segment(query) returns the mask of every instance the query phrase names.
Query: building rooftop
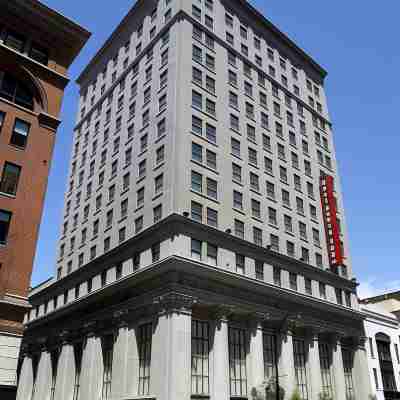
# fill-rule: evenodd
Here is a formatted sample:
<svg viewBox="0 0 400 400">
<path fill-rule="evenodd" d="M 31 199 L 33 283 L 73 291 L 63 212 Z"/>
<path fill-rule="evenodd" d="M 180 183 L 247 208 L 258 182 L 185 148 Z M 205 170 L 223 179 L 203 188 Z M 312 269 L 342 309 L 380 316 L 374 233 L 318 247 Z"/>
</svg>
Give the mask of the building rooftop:
<svg viewBox="0 0 400 400">
<path fill-rule="evenodd" d="M 327 71 L 321 66 L 284 33 L 281 31 L 261 13 L 246 0 L 235 0 L 241 5 L 247 8 L 250 14 L 254 15 L 256 19 L 260 20 L 271 33 L 278 37 L 285 44 L 290 48 L 302 59 L 312 67 L 315 71 L 321 75 L 322 79 L 326 77 Z M 94 56 L 80 75 L 77 80 L 77 84 L 81 84 L 87 74 L 109 47 L 114 40 L 124 28 L 127 22 L 131 17 L 139 8 L 140 6 L 144 4 L 145 0 L 138 0 L 122 20 L 112 34 Z"/>
<path fill-rule="evenodd" d="M 0 8 L 8 12 L 16 15 L 19 19 L 23 16 L 24 20 L 37 28 L 49 33 L 53 39 L 59 40 L 64 46 L 63 51 L 67 61 L 70 65 L 90 37 L 91 33 L 78 24 L 54 10 L 48 7 L 38 0 L 0 0 Z"/>
</svg>

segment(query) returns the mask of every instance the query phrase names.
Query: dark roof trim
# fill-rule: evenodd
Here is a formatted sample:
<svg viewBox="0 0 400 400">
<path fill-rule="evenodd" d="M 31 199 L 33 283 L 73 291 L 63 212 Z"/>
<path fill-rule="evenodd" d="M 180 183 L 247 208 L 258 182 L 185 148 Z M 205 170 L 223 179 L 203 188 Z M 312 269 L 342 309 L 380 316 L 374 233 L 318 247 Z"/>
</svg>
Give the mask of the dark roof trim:
<svg viewBox="0 0 400 400">
<path fill-rule="evenodd" d="M 273 24 L 260 12 L 246 0 L 235 0 L 248 9 L 254 16 L 262 21 L 266 28 L 270 30 L 275 34 L 289 47 L 308 63 L 324 78 L 328 75 L 327 71 L 321 66 L 310 56 L 303 50 L 292 40 L 284 33 L 281 31 Z"/>
</svg>

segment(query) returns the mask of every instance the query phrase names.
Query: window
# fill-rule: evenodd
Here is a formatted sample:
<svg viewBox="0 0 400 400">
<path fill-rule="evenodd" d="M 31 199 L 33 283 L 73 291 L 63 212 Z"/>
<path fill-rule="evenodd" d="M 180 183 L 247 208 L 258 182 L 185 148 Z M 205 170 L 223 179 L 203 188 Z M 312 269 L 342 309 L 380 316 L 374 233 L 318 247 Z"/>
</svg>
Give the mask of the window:
<svg viewBox="0 0 400 400">
<path fill-rule="evenodd" d="M 191 258 L 195 259 L 196 260 L 201 261 L 202 257 L 202 242 L 198 240 L 192 239 L 191 240 Z"/>
<path fill-rule="evenodd" d="M 144 205 L 145 189 L 144 187 L 137 191 L 137 207 L 139 208 L 143 206 Z"/>
<path fill-rule="evenodd" d="M 156 165 L 160 165 L 163 161 L 164 163 L 165 155 L 165 148 L 163 145 L 156 150 Z"/>
<path fill-rule="evenodd" d="M 30 124 L 26 122 L 19 119 L 16 119 L 10 142 L 10 144 L 14 145 L 21 148 L 25 148 L 27 144 L 27 140 L 30 128 Z"/>
<path fill-rule="evenodd" d="M 312 283 L 311 279 L 307 278 L 305 278 L 305 290 L 307 295 L 312 295 Z"/>
<path fill-rule="evenodd" d="M 263 246 L 262 230 L 258 228 L 254 227 L 253 228 L 253 242 L 257 245 L 259 246 Z"/>
<path fill-rule="evenodd" d="M 325 284 L 324 284 L 320 282 L 319 285 L 319 290 L 320 296 L 322 299 L 326 299 L 326 288 Z"/>
<path fill-rule="evenodd" d="M 160 259 L 160 243 L 156 243 L 156 244 L 152 246 L 151 250 L 152 256 L 152 261 L 153 263 L 159 261 Z"/>
<path fill-rule="evenodd" d="M 162 218 L 162 205 L 159 205 L 153 209 L 153 217 L 154 223 L 155 223 L 159 222 Z"/>
<path fill-rule="evenodd" d="M 290 216 L 286 215 L 284 215 L 284 222 L 285 230 L 286 232 L 291 233 L 293 232 L 293 228 L 292 219 Z"/>
<path fill-rule="evenodd" d="M 271 234 L 270 237 L 270 248 L 272 251 L 279 252 L 279 237 L 275 235 Z"/>
<path fill-rule="evenodd" d="M 234 328 L 229 328 L 229 362 L 230 370 L 230 392 L 231 396 L 240 397 L 247 397 L 247 382 L 246 359 L 246 330 Z"/>
<path fill-rule="evenodd" d="M 203 208 L 204 207 L 200 204 L 192 201 L 191 204 L 191 218 L 196 221 L 198 222 L 202 222 Z"/>
<path fill-rule="evenodd" d="M 19 180 L 21 171 L 21 167 L 17 166 L 17 165 L 6 162 L 4 166 L 3 171 L 2 178 L 0 184 L 0 191 L 7 194 L 12 195 L 16 195 Z"/>
<path fill-rule="evenodd" d="M 162 193 L 163 191 L 163 174 L 162 174 L 155 178 L 155 195 L 158 195 Z"/>
<path fill-rule="evenodd" d="M 101 341 L 103 358 L 103 370 L 102 393 L 102 400 L 109 400 L 111 396 L 112 372 L 113 357 L 114 343 L 114 338 L 112 334 L 107 336 L 103 337 Z"/>
<path fill-rule="evenodd" d="M 192 91 L 192 105 L 193 107 L 201 110 L 202 108 L 202 96 L 201 94 L 194 91 Z"/>
<path fill-rule="evenodd" d="M 232 179 L 235 181 L 240 183 L 242 180 L 242 169 L 239 165 L 235 164 L 232 164 Z"/>
<path fill-rule="evenodd" d="M 333 380 L 331 368 L 332 368 L 332 349 L 330 345 L 326 343 L 319 342 L 319 347 L 320 365 L 322 381 L 322 392 L 326 395 L 331 398 L 333 397 Z"/>
<path fill-rule="evenodd" d="M 7 242 L 10 224 L 11 223 L 12 213 L 8 212 L 9 211 L 0 210 L 0 245 L 5 245 Z"/>
<path fill-rule="evenodd" d="M 137 341 L 139 360 L 139 373 L 138 396 L 144 396 L 149 395 L 150 389 L 150 374 L 151 358 L 152 336 L 152 325 L 151 323 L 145 324 L 139 327 L 138 332 L 138 341 Z"/>
<path fill-rule="evenodd" d="M 233 207 L 240 210 L 243 210 L 243 197 L 242 193 L 235 191 L 233 193 Z"/>
<path fill-rule="evenodd" d="M 191 354 L 192 362 L 191 379 L 192 395 L 208 395 L 210 386 L 209 379 L 209 359 L 210 339 L 209 326 L 208 322 L 192 320 L 192 339 Z"/>
<path fill-rule="evenodd" d="M 278 267 L 274 266 L 273 269 L 273 281 L 275 285 L 280 287 L 281 285 L 281 269 Z"/>
<path fill-rule="evenodd" d="M 257 155 L 257 151 L 253 149 L 249 148 L 248 151 L 249 163 L 254 165 L 257 166 L 258 164 Z"/>
<path fill-rule="evenodd" d="M 264 369 L 264 373 L 265 381 L 269 381 L 272 377 L 276 376 L 276 339 L 275 335 L 263 333 L 263 341 Z"/>
<path fill-rule="evenodd" d="M 308 400 L 307 376 L 306 359 L 307 361 L 306 345 L 304 339 L 294 338 L 293 339 L 294 368 L 297 386 L 300 395 L 303 400 Z"/>
<path fill-rule="evenodd" d="M 252 216 L 255 218 L 260 219 L 261 217 L 261 204 L 259 201 L 253 199 L 251 200 L 251 204 Z"/>
<path fill-rule="evenodd" d="M 234 223 L 235 231 L 235 235 L 240 238 L 244 239 L 244 223 L 238 220 L 235 220 Z"/>
<path fill-rule="evenodd" d="M 237 140 L 233 138 L 231 138 L 231 151 L 232 155 L 233 155 L 240 158 L 241 153 L 240 146 L 240 142 Z"/>
<path fill-rule="evenodd" d="M 135 232 L 136 234 L 140 233 L 143 229 L 143 216 L 140 217 L 135 220 Z"/>
<path fill-rule="evenodd" d="M 210 208 L 207 208 L 207 224 L 210 226 L 217 228 L 218 226 L 218 212 Z"/>
<path fill-rule="evenodd" d="M 343 301 L 342 290 L 338 288 L 335 288 L 335 295 L 337 304 L 342 305 L 343 305 Z"/>
<path fill-rule="evenodd" d="M 202 193 L 203 189 L 202 184 L 202 175 L 196 172 L 192 171 L 191 176 L 191 189 L 197 192 Z"/>
<path fill-rule="evenodd" d="M 350 349 L 344 348 L 342 348 L 342 355 L 344 371 L 345 381 L 346 394 L 346 398 L 350 400 L 354 400 L 355 396 L 353 380 L 353 353 Z"/>
<path fill-rule="evenodd" d="M 231 114 L 230 117 L 230 128 L 235 131 L 238 132 L 239 132 L 240 129 L 239 124 L 239 118 L 235 115 Z"/>
<path fill-rule="evenodd" d="M 255 269 L 256 279 L 264 281 L 264 263 L 261 261 L 256 260 L 255 263 Z"/>
<path fill-rule="evenodd" d="M 290 289 L 296 291 L 298 290 L 297 276 L 298 275 L 294 273 L 290 273 L 289 276 L 289 281 Z"/>
<path fill-rule="evenodd" d="M 33 110 L 34 104 L 33 95 L 30 90 L 26 85 L 21 82 L 17 80 L 11 75 L 0 70 L 0 97 L 6 99 L 23 107 L 28 109 Z"/>
<path fill-rule="evenodd" d="M 55 396 L 55 391 L 57 378 L 58 368 L 59 354 L 59 350 L 57 349 L 58 350 L 51 351 L 50 355 L 51 367 L 52 375 L 50 391 L 50 400 L 54 400 Z"/>
<path fill-rule="evenodd" d="M 260 190 L 259 179 L 258 175 L 254 174 L 255 173 L 250 172 L 250 185 L 251 189 L 257 192 L 261 191 Z"/>
</svg>

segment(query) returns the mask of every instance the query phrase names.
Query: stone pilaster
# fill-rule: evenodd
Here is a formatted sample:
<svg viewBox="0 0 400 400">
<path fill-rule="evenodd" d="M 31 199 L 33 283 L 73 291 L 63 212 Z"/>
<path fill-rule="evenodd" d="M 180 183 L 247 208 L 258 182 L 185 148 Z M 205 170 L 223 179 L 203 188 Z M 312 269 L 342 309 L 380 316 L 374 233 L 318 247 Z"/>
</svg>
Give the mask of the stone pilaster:
<svg viewBox="0 0 400 400">
<path fill-rule="evenodd" d="M 39 363 L 38 368 L 36 381 L 35 388 L 35 392 L 33 400 L 37 400 L 46 399 L 49 397 L 51 388 L 52 380 L 52 372 L 51 357 L 50 353 L 46 347 L 42 345 L 42 352 Z"/>
<path fill-rule="evenodd" d="M 368 361 L 365 343 L 366 338 L 358 338 L 358 343 L 354 350 L 355 351 L 354 355 L 353 374 L 356 400 L 364 400 L 369 398 L 372 393 L 371 384 L 369 377 Z"/>
<path fill-rule="evenodd" d="M 308 368 L 310 379 L 310 400 L 319 400 L 319 395 L 322 389 L 322 380 L 320 364 L 319 343 L 319 332 L 312 331 L 308 339 L 309 347 L 309 356 L 308 360 L 309 368 Z"/>
<path fill-rule="evenodd" d="M 102 356 L 101 339 L 95 335 L 95 325 L 91 325 L 87 326 L 85 343 L 83 348 L 82 365 L 80 394 L 82 399 L 94 399 L 101 398 L 101 394 L 103 373 L 103 363 Z"/>
<path fill-rule="evenodd" d="M 62 343 L 61 350 L 58 362 L 57 380 L 55 390 L 55 400 L 70 400 L 70 393 L 73 392 L 74 385 L 75 379 L 75 366 L 74 351 L 73 346 L 70 340 L 69 332 L 63 332 L 62 337 Z"/>
<path fill-rule="evenodd" d="M 112 390 L 112 398 L 118 399 L 126 397 L 128 388 L 127 387 L 127 380 L 132 373 L 132 369 L 128 371 L 128 324 L 125 322 L 124 317 L 127 313 L 123 312 L 119 312 L 114 315 L 118 329 L 114 347 L 112 374 L 113 378 L 111 390 Z"/>
<path fill-rule="evenodd" d="M 335 400 L 346 400 L 345 380 L 344 375 L 344 370 L 342 353 L 341 340 L 341 336 L 334 336 L 333 341 L 332 367 L 332 374 L 333 374 L 335 389 L 334 387 L 335 396 Z M 369 381 L 369 375 L 368 378 Z"/>
<path fill-rule="evenodd" d="M 158 298 L 154 302 L 158 308 L 158 321 L 153 336 L 152 354 L 151 373 L 151 394 L 158 398 L 167 400 L 184 399 L 189 399 L 191 395 L 191 313 L 192 306 L 195 304 L 195 298 L 177 293 L 169 293 Z"/>
<path fill-rule="evenodd" d="M 278 366 L 279 376 L 279 385 L 284 389 L 286 397 L 288 398 L 292 395 L 296 388 L 296 383 L 294 367 L 293 339 L 292 331 L 290 329 L 280 332 L 277 336 L 277 343 L 280 347 Z"/>
<path fill-rule="evenodd" d="M 31 397 L 33 386 L 33 372 L 32 359 L 29 354 L 24 354 L 23 360 L 19 379 L 17 393 L 16 400 L 23 400 L 30 399 Z"/>
<path fill-rule="evenodd" d="M 213 350 L 213 369 L 214 373 L 212 391 L 212 398 L 216 399 L 225 400 L 230 399 L 229 365 L 229 350 L 228 327 L 228 318 L 230 313 L 229 309 L 220 307 L 217 311 L 215 315 L 214 327 Z"/>
</svg>

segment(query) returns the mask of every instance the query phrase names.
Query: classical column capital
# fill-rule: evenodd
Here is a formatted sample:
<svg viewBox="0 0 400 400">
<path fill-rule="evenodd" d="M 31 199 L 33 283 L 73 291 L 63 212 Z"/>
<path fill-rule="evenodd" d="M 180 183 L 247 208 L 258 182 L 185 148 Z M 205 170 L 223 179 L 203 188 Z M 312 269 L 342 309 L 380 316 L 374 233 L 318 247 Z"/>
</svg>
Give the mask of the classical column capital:
<svg viewBox="0 0 400 400">
<path fill-rule="evenodd" d="M 256 312 L 249 314 L 249 325 L 254 329 L 262 329 L 264 323 L 267 321 L 271 320 L 271 314 L 267 312 L 266 313 L 262 312 Z"/>
<path fill-rule="evenodd" d="M 98 329 L 98 325 L 97 321 L 91 320 L 93 321 L 88 321 L 83 324 L 82 328 L 82 332 L 84 336 L 91 337 L 95 336 L 96 332 Z"/>
<path fill-rule="evenodd" d="M 158 297 L 153 300 L 153 304 L 157 307 L 159 313 L 169 313 L 174 312 L 183 313 L 181 312 L 191 313 L 193 306 L 197 303 L 197 299 L 191 296 L 180 293 L 174 292 L 169 293 L 165 294 Z"/>
<path fill-rule="evenodd" d="M 229 305 L 218 305 L 213 308 L 212 312 L 212 316 L 215 321 L 219 322 L 224 321 L 228 321 L 230 317 L 234 314 L 236 310 L 235 306 Z"/>
<path fill-rule="evenodd" d="M 121 328 L 129 326 L 128 325 L 128 321 L 127 321 L 129 314 L 129 310 L 127 309 L 120 309 L 122 310 L 118 310 L 113 313 L 113 321 L 117 326 Z"/>
</svg>

